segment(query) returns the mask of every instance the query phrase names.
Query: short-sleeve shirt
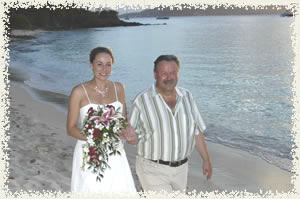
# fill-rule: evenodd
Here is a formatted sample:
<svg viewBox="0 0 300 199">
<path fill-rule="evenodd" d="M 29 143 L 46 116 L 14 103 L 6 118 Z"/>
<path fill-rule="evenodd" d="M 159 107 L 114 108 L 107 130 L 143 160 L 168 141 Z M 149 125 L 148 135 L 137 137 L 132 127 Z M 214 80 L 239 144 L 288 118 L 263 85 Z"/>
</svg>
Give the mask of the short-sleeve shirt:
<svg viewBox="0 0 300 199">
<path fill-rule="evenodd" d="M 139 142 L 137 148 L 138 155 L 147 159 L 155 160 L 176 161 L 182 160 L 189 156 L 195 147 L 195 134 L 203 133 L 206 128 L 205 124 L 201 116 L 198 108 L 191 93 L 187 89 L 176 87 L 176 96 L 177 100 L 173 112 L 166 103 L 163 98 L 156 90 L 155 84 L 150 88 L 145 90 L 136 97 L 131 105 L 129 116 L 129 120 L 132 126 L 135 130 L 137 134 Z"/>
</svg>

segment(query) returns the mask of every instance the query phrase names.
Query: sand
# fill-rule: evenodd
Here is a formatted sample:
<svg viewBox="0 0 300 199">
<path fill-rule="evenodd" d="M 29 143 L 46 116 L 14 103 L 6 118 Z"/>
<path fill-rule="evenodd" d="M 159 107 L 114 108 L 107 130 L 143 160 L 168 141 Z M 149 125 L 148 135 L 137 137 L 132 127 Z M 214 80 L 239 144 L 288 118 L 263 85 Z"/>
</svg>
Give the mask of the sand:
<svg viewBox="0 0 300 199">
<path fill-rule="evenodd" d="M 14 192 L 22 190 L 27 191 L 31 190 L 38 191 L 46 190 L 66 192 L 70 191 L 71 172 L 73 151 L 76 140 L 66 134 L 66 112 L 58 107 L 42 101 L 32 98 L 28 93 L 24 84 L 15 82 L 11 82 L 9 91 L 10 105 L 10 128 L 9 132 L 10 138 L 8 143 L 9 149 L 9 172 L 8 187 L 11 192 Z M 236 190 L 257 193 L 261 190 L 265 191 L 269 190 L 273 191 L 285 192 L 292 191 L 293 187 L 291 180 L 292 173 L 288 172 L 270 164 L 259 158 L 246 152 L 209 142 L 207 143 L 213 166 L 213 175 L 211 180 L 207 181 L 202 174 L 202 162 L 199 154 L 195 151 L 189 159 L 189 170 L 188 191 L 196 190 L 198 192 L 208 192 L 216 190 L 221 191 L 231 191 Z M 129 163 L 133 173 L 137 189 L 141 190 L 135 171 L 135 166 L 136 146 L 132 145 L 125 145 L 125 149 L 128 157 Z"/>
<path fill-rule="evenodd" d="M 21 86 L 18 87 L 11 85 L 10 93 L 11 100 L 9 122 L 10 120 L 10 136 L 9 145 L 10 151 L 9 172 L 9 188 L 11 191 L 24 190 L 63 190 L 65 191 L 69 189 L 71 171 L 73 147 L 75 140 L 67 136 L 65 128 L 66 114 L 46 104 L 41 103 L 32 99 Z"/>
</svg>

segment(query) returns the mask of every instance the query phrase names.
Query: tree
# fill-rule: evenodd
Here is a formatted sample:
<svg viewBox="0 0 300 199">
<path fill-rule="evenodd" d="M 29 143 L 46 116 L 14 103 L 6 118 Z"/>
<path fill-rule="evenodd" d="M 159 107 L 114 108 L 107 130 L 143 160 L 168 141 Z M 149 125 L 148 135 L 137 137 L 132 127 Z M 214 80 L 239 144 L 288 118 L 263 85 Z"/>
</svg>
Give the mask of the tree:
<svg viewBox="0 0 300 199">
<path fill-rule="evenodd" d="M 21 14 L 14 14 L 10 19 L 10 26 L 11 28 L 26 29 L 31 29 L 32 27 L 32 25 L 30 21 L 25 15 Z"/>
</svg>

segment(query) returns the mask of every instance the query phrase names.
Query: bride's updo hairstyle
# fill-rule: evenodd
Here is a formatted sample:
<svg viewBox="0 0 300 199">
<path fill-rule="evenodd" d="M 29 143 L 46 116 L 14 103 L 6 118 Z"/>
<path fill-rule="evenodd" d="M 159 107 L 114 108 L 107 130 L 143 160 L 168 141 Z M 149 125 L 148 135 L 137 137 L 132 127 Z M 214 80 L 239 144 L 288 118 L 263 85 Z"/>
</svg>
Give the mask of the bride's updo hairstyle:
<svg viewBox="0 0 300 199">
<path fill-rule="evenodd" d="M 102 53 L 106 53 L 110 55 L 112 59 L 112 65 L 114 62 L 114 58 L 112 54 L 112 51 L 109 49 L 105 47 L 97 47 L 93 49 L 90 53 L 90 63 L 94 63 L 93 62 L 97 54 Z"/>
</svg>

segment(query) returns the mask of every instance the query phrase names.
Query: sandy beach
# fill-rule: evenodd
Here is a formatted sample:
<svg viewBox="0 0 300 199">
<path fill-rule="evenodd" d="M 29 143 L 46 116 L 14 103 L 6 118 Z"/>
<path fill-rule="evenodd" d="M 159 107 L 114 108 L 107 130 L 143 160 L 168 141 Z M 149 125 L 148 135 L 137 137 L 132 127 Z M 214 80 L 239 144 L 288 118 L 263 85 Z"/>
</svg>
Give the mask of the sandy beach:
<svg viewBox="0 0 300 199">
<path fill-rule="evenodd" d="M 11 192 L 32 190 L 39 191 L 46 190 L 68 192 L 70 191 L 71 170 L 74 145 L 77 140 L 67 135 L 65 126 L 66 120 L 66 112 L 48 103 L 32 98 L 26 90 L 26 85 L 16 82 L 11 82 L 9 91 L 10 105 L 10 128 L 9 132 L 10 138 L 8 143 L 9 149 L 9 172 L 8 187 Z M 258 157 L 239 150 L 208 142 L 208 147 L 213 165 L 213 175 L 211 180 L 206 181 L 202 174 L 202 162 L 199 154 L 195 151 L 189 159 L 189 170 L 188 191 L 196 190 L 198 192 L 208 192 L 216 190 L 221 191 L 245 191 L 256 193 L 261 190 L 265 191 L 269 190 L 274 191 L 285 192 L 292 191 L 293 187 L 290 181 L 292 174 L 268 163 Z M 125 148 L 137 188 L 140 192 L 141 188 L 135 173 L 135 162 L 136 150 L 135 146 L 125 145 Z"/>
</svg>

